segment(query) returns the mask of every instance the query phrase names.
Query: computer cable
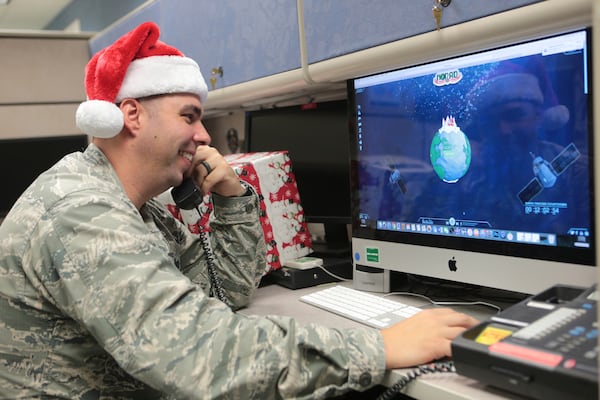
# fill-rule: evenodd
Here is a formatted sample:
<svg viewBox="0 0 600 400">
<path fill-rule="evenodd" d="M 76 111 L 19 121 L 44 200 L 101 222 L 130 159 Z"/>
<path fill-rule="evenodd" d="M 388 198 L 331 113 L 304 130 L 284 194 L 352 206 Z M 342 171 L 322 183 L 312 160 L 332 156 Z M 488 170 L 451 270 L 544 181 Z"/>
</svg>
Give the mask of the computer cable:
<svg viewBox="0 0 600 400">
<path fill-rule="evenodd" d="M 333 273 L 329 271 L 324 267 L 321 265 L 317 267 L 319 268 L 325 272 L 327 274 L 332 277 L 341 281 L 351 281 L 351 279 L 344 278 Z"/>
<path fill-rule="evenodd" d="M 502 311 L 502 308 L 499 306 L 491 303 L 480 301 L 436 301 L 425 295 L 417 293 L 407 292 L 392 292 L 382 296 L 385 297 L 395 295 L 401 295 L 417 297 L 424 299 L 433 305 L 446 306 L 455 306 L 478 305 L 482 305 L 494 309 L 498 312 Z"/>
<path fill-rule="evenodd" d="M 462 283 L 445 281 L 411 274 L 405 274 L 410 283 L 407 284 L 411 286 L 415 285 L 417 289 L 408 291 L 414 293 L 420 293 L 434 298 L 438 297 L 462 299 L 466 300 L 474 298 L 477 300 L 483 299 L 495 303 L 515 304 L 528 296 L 524 293 L 512 292 L 487 288 L 479 286 Z"/>
</svg>

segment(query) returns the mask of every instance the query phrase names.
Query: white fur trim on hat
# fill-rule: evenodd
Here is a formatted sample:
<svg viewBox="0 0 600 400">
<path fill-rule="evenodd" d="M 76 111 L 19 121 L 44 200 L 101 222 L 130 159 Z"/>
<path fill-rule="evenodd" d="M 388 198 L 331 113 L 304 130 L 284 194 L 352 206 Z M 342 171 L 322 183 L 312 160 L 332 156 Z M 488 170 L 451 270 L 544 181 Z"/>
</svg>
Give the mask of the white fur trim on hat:
<svg viewBox="0 0 600 400">
<path fill-rule="evenodd" d="M 153 95 L 179 93 L 190 93 L 198 95 L 203 103 L 207 98 L 208 88 L 197 63 L 193 60 L 186 57 L 165 55 L 142 58 L 134 60 L 130 63 L 115 101 L 117 103 L 126 98 L 140 98 Z"/>
<path fill-rule="evenodd" d="M 123 115 L 120 109 L 113 103 L 102 100 L 87 100 L 79 105 L 76 114 L 76 126 L 82 131 L 90 135 L 100 138 L 109 138 L 118 134 L 121 130 L 124 124 Z"/>
</svg>

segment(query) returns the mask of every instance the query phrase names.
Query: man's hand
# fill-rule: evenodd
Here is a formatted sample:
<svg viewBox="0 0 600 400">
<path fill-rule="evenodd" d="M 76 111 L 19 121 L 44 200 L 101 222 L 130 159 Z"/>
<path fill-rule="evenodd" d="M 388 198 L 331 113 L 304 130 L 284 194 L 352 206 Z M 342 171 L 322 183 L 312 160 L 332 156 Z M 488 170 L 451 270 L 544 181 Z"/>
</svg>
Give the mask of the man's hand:
<svg viewBox="0 0 600 400">
<path fill-rule="evenodd" d="M 423 310 L 414 316 L 381 331 L 385 345 L 386 365 L 387 369 L 409 367 L 429 362 L 433 360 L 451 355 L 451 341 L 465 330 L 479 323 L 476 319 L 464 314 L 459 313 L 447 308 Z"/>
<path fill-rule="evenodd" d="M 193 159 L 193 167 L 190 173 L 203 193 L 209 192 L 213 192 L 226 197 L 240 196 L 245 193 L 245 189 L 240 183 L 239 179 L 231 167 L 220 153 L 213 147 L 202 145 L 197 147 L 195 155 Z"/>
</svg>

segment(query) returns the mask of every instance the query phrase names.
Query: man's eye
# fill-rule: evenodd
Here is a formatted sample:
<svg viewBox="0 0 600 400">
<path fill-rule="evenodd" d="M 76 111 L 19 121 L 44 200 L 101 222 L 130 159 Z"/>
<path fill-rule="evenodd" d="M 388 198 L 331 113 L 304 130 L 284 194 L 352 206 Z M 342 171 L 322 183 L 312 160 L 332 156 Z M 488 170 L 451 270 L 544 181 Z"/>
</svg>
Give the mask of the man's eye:
<svg viewBox="0 0 600 400">
<path fill-rule="evenodd" d="M 195 117 L 193 114 L 183 114 L 182 116 L 185 118 L 188 123 L 192 123 L 194 121 Z"/>
</svg>

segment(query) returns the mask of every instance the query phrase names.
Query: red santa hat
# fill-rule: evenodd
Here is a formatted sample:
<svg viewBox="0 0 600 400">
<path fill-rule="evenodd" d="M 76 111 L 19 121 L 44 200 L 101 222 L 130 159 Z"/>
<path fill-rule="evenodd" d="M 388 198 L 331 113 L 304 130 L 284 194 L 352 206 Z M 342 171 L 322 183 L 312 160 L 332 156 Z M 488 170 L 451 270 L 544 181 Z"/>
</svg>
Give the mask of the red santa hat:
<svg viewBox="0 0 600 400">
<path fill-rule="evenodd" d="M 486 76 L 479 81 L 467 95 L 471 112 L 479 110 L 485 110 L 503 103 L 513 101 L 526 101 L 540 106 L 543 110 L 541 122 L 543 128 L 551 130 L 560 128 L 568 122 L 570 117 L 569 108 L 559 103 L 551 82 L 544 67 L 539 58 L 534 58 L 524 65 L 507 62 L 502 62 Z"/>
<path fill-rule="evenodd" d="M 79 105 L 76 114 L 76 126 L 85 133 L 100 138 L 109 138 L 118 134 L 123 126 L 123 114 L 116 104 L 127 98 L 139 98 L 155 95 L 175 93 L 189 93 L 198 95 L 203 103 L 207 98 L 207 86 L 197 63 L 193 60 L 184 56 L 179 50 L 158 40 L 160 33 L 158 26 L 152 22 L 145 22 L 119 39 L 113 44 L 96 53 L 87 64 L 85 74 L 85 85 L 87 100 Z"/>
</svg>

